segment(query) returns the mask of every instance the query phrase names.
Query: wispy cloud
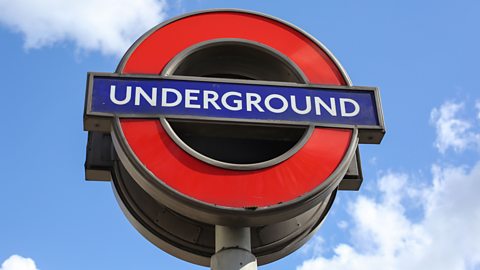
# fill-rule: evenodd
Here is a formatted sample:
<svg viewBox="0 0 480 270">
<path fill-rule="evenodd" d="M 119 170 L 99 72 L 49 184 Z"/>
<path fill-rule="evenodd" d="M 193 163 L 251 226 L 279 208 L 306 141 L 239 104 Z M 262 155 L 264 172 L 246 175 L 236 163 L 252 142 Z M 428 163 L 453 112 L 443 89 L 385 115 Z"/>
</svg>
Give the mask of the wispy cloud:
<svg viewBox="0 0 480 270">
<path fill-rule="evenodd" d="M 17 255 L 12 255 L 1 264 L 0 270 L 37 270 L 37 267 L 34 261 L 30 258 L 25 258 L 21 256 Z"/>
<path fill-rule="evenodd" d="M 24 45 L 25 49 L 40 48 L 62 42 L 72 42 L 78 50 L 89 51 L 97 50 L 105 54 L 122 55 L 135 39 L 143 33 L 165 19 L 165 12 L 167 5 L 165 0 L 105 0 L 101 1 L 91 0 L 76 1 L 72 0 L 44 0 L 40 1 L 30 0 L 0 0 L 0 22 L 13 30 L 21 33 L 24 37 Z"/>
<path fill-rule="evenodd" d="M 480 134 L 473 131 L 476 126 L 472 124 L 471 120 L 458 117 L 459 113 L 465 109 L 465 103 L 446 102 L 438 108 L 432 110 L 430 119 L 432 124 L 435 126 L 437 136 L 435 142 L 435 146 L 441 153 L 445 153 L 450 148 L 457 152 L 461 152 L 470 147 L 478 149 L 480 145 Z M 477 107 L 480 107 L 477 101 Z"/>
</svg>

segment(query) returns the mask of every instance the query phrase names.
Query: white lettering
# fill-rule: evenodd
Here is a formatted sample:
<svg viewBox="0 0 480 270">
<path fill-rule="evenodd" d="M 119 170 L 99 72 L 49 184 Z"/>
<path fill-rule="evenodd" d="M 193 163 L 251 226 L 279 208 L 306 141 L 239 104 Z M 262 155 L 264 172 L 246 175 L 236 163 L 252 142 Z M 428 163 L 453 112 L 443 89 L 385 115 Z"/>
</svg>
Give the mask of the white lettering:
<svg viewBox="0 0 480 270">
<path fill-rule="evenodd" d="M 260 107 L 259 104 L 261 101 L 261 97 L 259 94 L 253 93 L 246 93 L 246 105 L 247 111 L 252 111 L 252 105 L 260 112 L 264 112 L 263 108 Z"/>
<path fill-rule="evenodd" d="M 240 111 L 258 113 L 262 113 L 269 112 L 277 114 L 283 113 L 287 111 L 299 115 L 317 115 L 328 114 L 334 117 L 354 117 L 360 114 L 361 108 L 358 102 L 352 98 L 322 97 L 311 95 L 300 95 L 292 94 L 287 96 L 280 92 L 277 94 L 273 93 L 266 96 L 265 98 L 259 94 L 254 92 L 243 92 L 231 91 L 220 94 L 214 90 L 192 89 L 187 89 L 161 88 L 161 93 L 159 93 L 157 87 L 152 87 L 146 91 L 140 86 L 128 86 L 122 87 L 117 91 L 116 85 L 110 85 L 110 91 L 109 96 L 112 103 L 120 106 L 128 104 L 131 102 L 136 106 L 144 106 L 181 107 L 185 109 L 217 110 Z"/>
<path fill-rule="evenodd" d="M 241 98 L 242 97 L 241 93 L 237 92 L 227 92 L 222 96 L 221 101 L 222 105 L 227 109 L 233 111 L 238 111 L 242 109 L 242 101 L 238 99 L 234 99 L 233 102 L 236 106 L 231 106 L 231 105 L 227 103 L 227 99 L 231 96 L 236 96 Z"/>
<path fill-rule="evenodd" d="M 131 99 L 131 94 L 132 90 L 130 86 L 127 86 L 126 89 L 126 95 L 124 99 L 122 100 L 118 100 L 116 97 L 116 87 L 115 85 L 111 85 L 110 88 L 110 99 L 114 104 L 119 105 L 124 105 L 128 103 Z"/>
<path fill-rule="evenodd" d="M 218 110 L 221 110 L 220 106 L 215 102 L 217 101 L 219 96 L 217 92 L 210 90 L 205 90 L 203 94 L 203 107 L 204 109 L 208 109 L 209 108 L 209 104 L 213 105 L 214 108 Z"/>
<path fill-rule="evenodd" d="M 156 87 L 152 87 L 152 93 L 151 97 L 140 87 L 135 87 L 135 99 L 134 104 L 137 106 L 141 105 L 140 104 L 140 96 L 141 96 L 152 106 L 156 106 L 157 100 L 157 89 Z"/>
<path fill-rule="evenodd" d="M 311 98 L 310 96 L 306 96 L 306 108 L 303 110 L 299 110 L 296 103 L 296 97 L 293 95 L 290 96 L 291 100 L 291 104 L 293 111 L 299 114 L 306 114 L 310 112 L 311 110 Z"/>
<path fill-rule="evenodd" d="M 360 107 L 358 103 L 354 100 L 346 98 L 339 98 L 340 102 L 341 116 L 344 117 L 352 117 L 358 115 L 360 111 Z M 346 107 L 345 103 L 347 103 L 347 102 L 353 105 L 354 107 L 354 111 L 352 112 L 346 112 Z"/>
<path fill-rule="evenodd" d="M 182 100 L 182 96 L 180 92 L 178 90 L 171 88 L 162 88 L 161 106 L 164 107 L 172 107 L 176 106 L 180 104 Z M 172 102 L 168 102 L 167 98 L 167 94 L 169 93 L 172 93 L 176 95 L 176 100 Z"/>
<path fill-rule="evenodd" d="M 199 94 L 200 91 L 195 89 L 186 89 L 185 92 L 185 107 L 188 108 L 193 108 L 200 109 L 200 105 L 198 104 L 194 104 L 190 103 L 193 101 L 197 101 L 198 100 L 198 96 L 192 96 L 192 94 Z"/>
<path fill-rule="evenodd" d="M 272 94 L 268 96 L 267 97 L 265 100 L 265 107 L 270 111 L 274 113 L 282 113 L 286 111 L 288 107 L 288 102 L 285 97 L 282 96 L 278 94 Z M 277 109 L 272 107 L 270 103 L 273 98 L 279 99 L 283 104 L 280 108 Z"/>
<path fill-rule="evenodd" d="M 314 97 L 314 101 L 315 105 L 316 115 L 321 115 L 321 112 L 320 107 L 323 107 L 329 114 L 333 116 L 337 116 L 335 100 L 335 98 L 330 98 L 330 106 L 327 105 L 322 99 L 318 97 Z"/>
</svg>

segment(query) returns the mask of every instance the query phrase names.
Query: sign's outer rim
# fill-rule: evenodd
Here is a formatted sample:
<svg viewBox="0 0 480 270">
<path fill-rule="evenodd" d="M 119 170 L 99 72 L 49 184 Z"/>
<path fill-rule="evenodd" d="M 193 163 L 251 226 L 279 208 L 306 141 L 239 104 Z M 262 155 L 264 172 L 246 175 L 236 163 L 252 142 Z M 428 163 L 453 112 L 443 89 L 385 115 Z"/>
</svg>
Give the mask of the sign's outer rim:
<svg viewBox="0 0 480 270">
<path fill-rule="evenodd" d="M 166 206 L 181 213 L 190 212 L 192 218 L 220 225 L 233 225 L 252 226 L 272 223 L 292 217 L 311 208 L 333 191 L 337 187 L 356 152 L 358 141 L 358 128 L 353 128 L 351 133 L 350 144 L 348 145 L 341 161 L 330 176 L 312 190 L 292 200 L 274 205 L 249 209 L 234 207 L 221 206 L 201 201 L 174 190 L 165 184 L 161 183 L 157 177 L 152 176 L 145 166 L 138 168 L 141 164 L 126 141 L 120 126 L 119 118 L 115 118 L 111 135 L 115 146 L 121 159 L 126 161 L 125 167 L 134 178 L 139 177 L 137 183 L 156 198 L 161 197 Z M 256 12 L 238 9 L 210 9 L 181 15 L 166 21 L 154 27 L 139 38 L 128 50 L 121 60 L 116 70 L 117 74 L 122 74 L 128 59 L 140 44 L 155 31 L 171 23 L 186 17 L 202 14 L 221 12 L 241 13 L 255 15 L 273 20 L 293 29 L 308 38 L 326 54 L 338 70 L 347 86 L 352 86 L 349 76 L 333 54 L 320 42 L 303 30 L 292 24 L 272 16 Z"/>
</svg>

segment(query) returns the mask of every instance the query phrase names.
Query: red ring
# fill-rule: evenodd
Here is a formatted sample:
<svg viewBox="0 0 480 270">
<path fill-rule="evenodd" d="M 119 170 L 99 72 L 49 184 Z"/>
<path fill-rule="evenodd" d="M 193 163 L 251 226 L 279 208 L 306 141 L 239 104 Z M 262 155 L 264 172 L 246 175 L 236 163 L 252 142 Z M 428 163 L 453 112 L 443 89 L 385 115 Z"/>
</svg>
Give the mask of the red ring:
<svg viewBox="0 0 480 270">
<path fill-rule="evenodd" d="M 343 159 L 350 144 L 352 134 L 352 130 L 325 128 L 316 128 L 307 143 L 295 154 L 284 162 L 265 169 L 250 171 L 236 171 L 219 168 L 205 163 L 189 155 L 180 148 L 176 144 L 166 133 L 158 120 L 121 119 L 121 127 L 127 142 L 141 163 L 162 182 L 184 195 L 206 203 L 229 207 L 265 207 L 287 202 L 310 192 L 325 181 L 334 171 Z M 133 51 L 120 72 L 126 74 L 160 74 L 169 61 L 178 54 L 193 45 L 213 39 L 226 38 L 239 38 L 261 43 L 277 50 L 292 60 L 303 72 L 311 83 L 338 85 L 346 85 L 341 72 L 330 57 L 308 37 L 291 27 L 278 21 L 258 15 L 246 13 L 221 11 L 197 14 L 179 19 L 158 29 L 145 38 Z"/>
</svg>

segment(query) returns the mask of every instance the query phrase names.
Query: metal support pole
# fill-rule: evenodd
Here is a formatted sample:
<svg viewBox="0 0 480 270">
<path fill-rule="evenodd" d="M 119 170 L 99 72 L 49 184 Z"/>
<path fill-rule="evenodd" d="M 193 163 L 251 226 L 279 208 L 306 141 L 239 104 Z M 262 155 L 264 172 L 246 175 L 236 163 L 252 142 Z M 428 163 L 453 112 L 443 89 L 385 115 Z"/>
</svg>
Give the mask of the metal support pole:
<svg viewBox="0 0 480 270">
<path fill-rule="evenodd" d="M 215 228 L 215 249 L 216 253 L 211 257 L 211 270 L 257 270 L 257 261 L 255 256 L 251 252 L 250 227 L 228 227 L 216 225 Z"/>
</svg>

